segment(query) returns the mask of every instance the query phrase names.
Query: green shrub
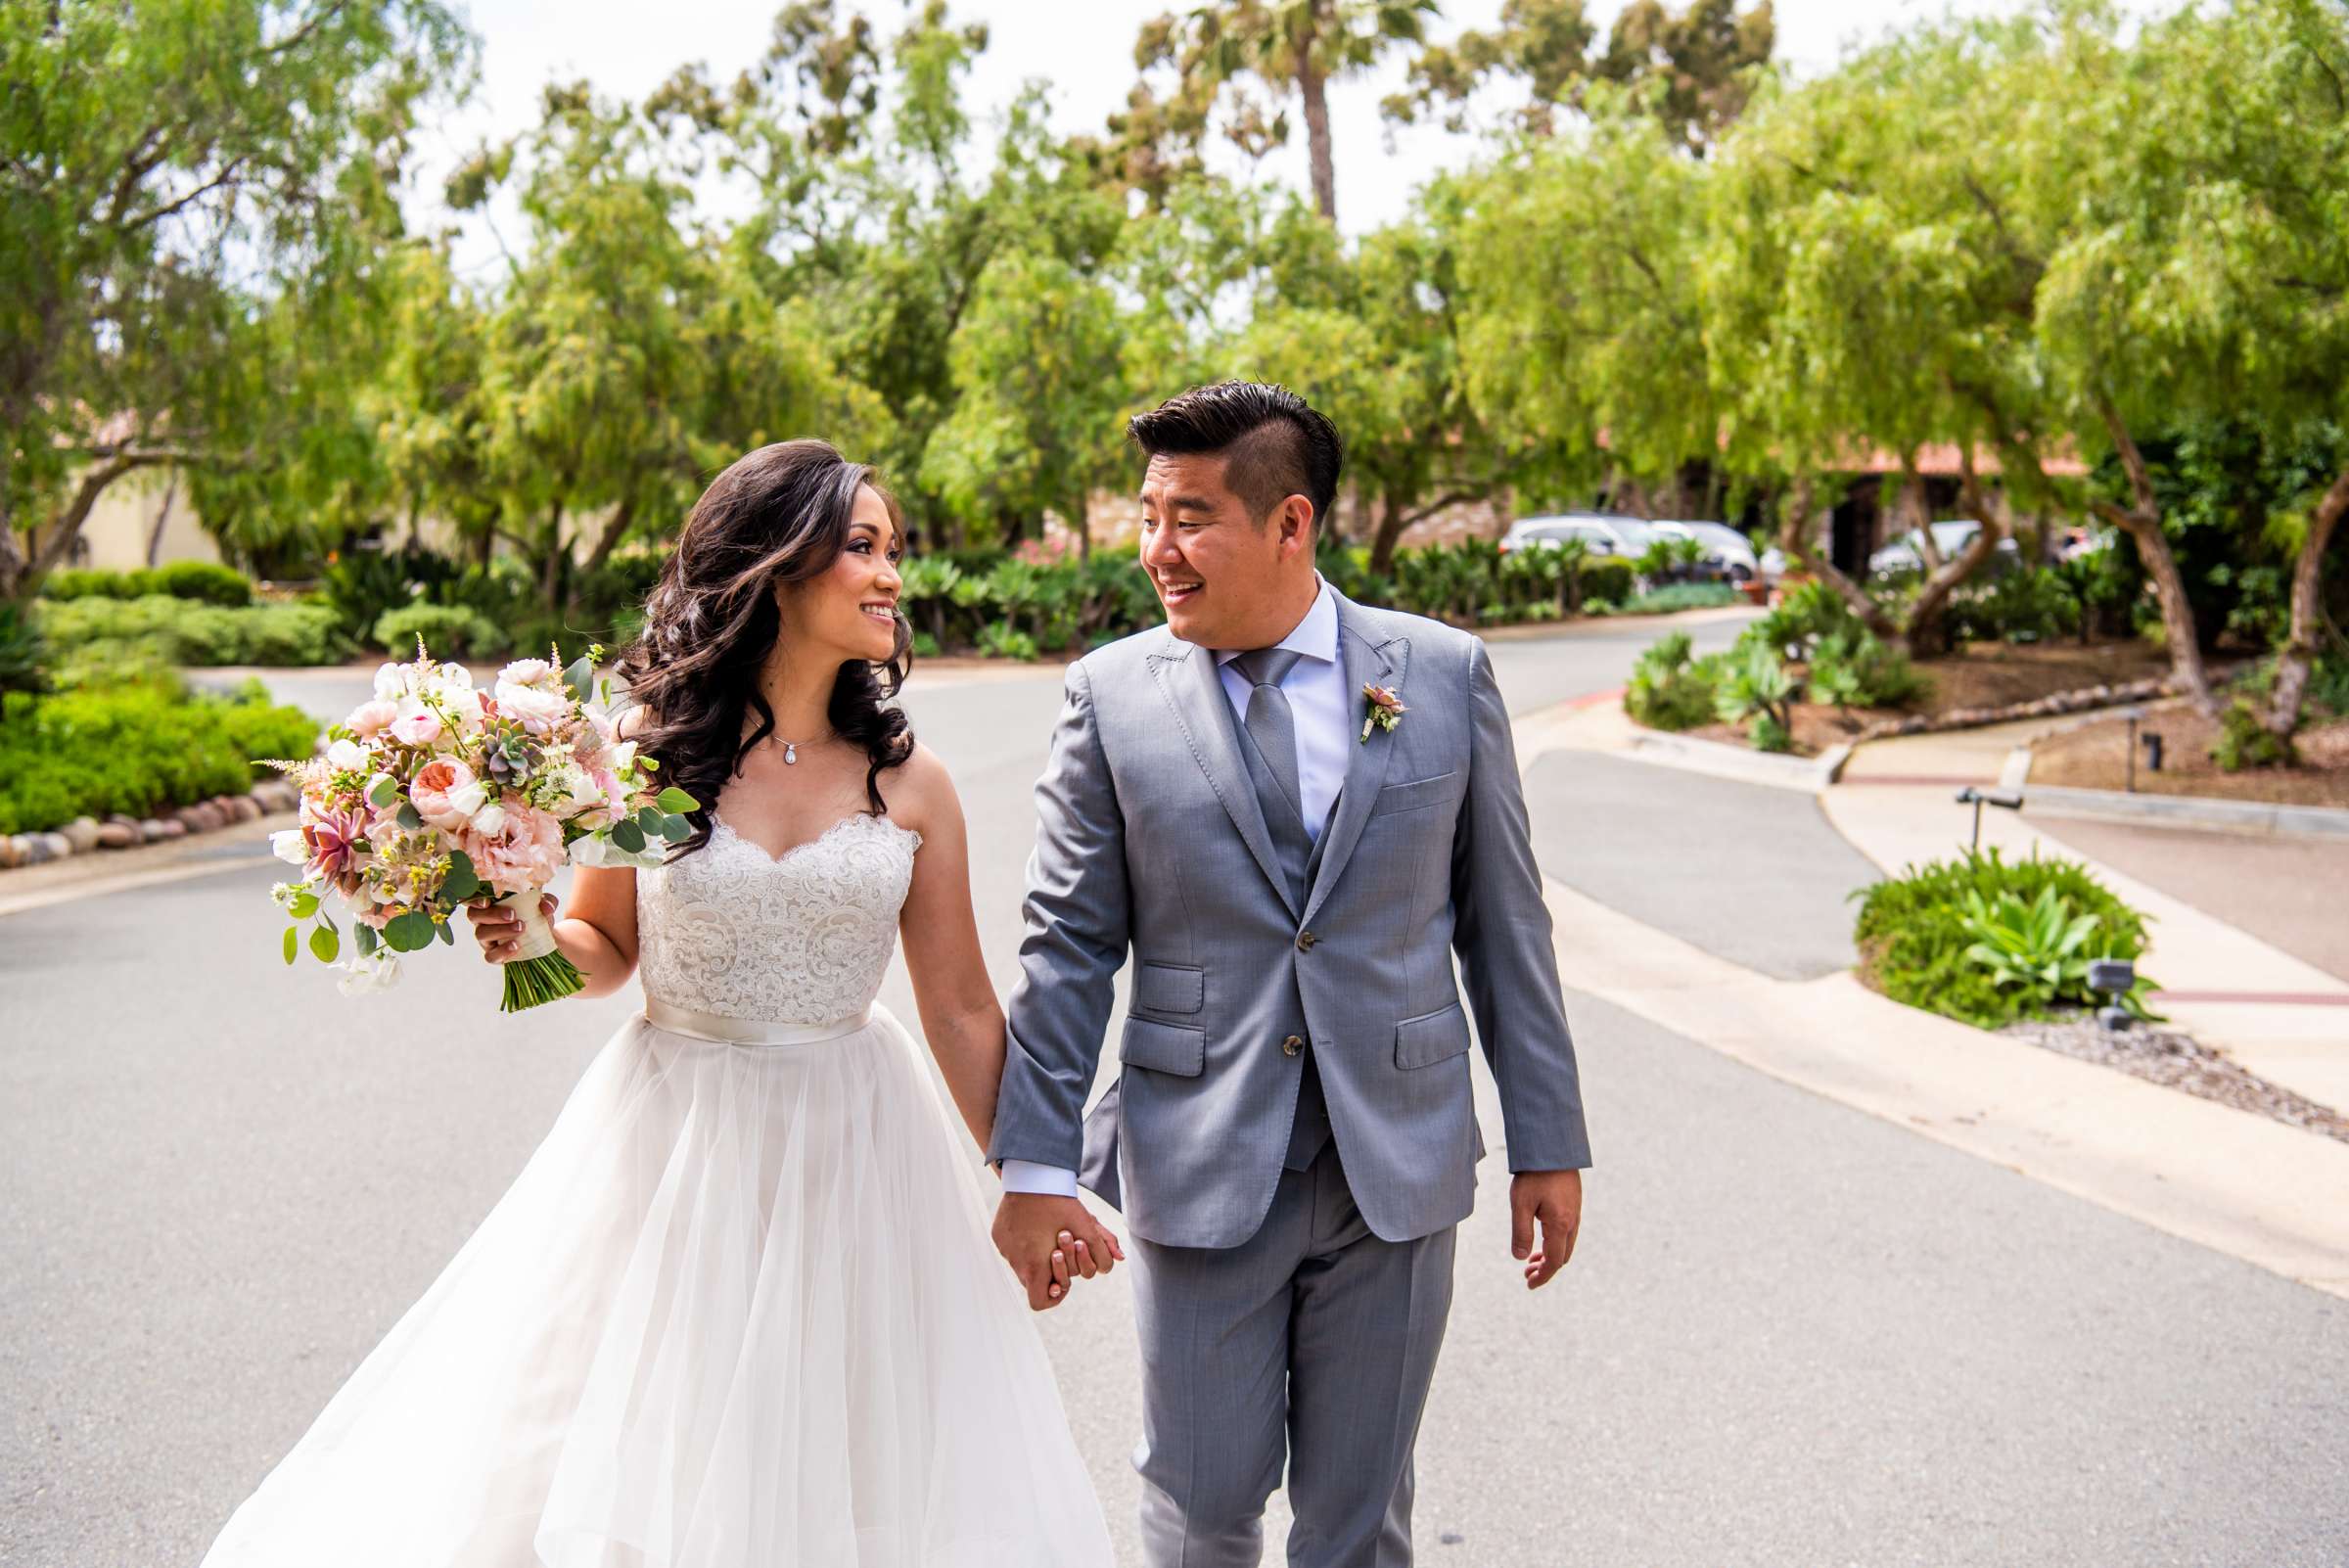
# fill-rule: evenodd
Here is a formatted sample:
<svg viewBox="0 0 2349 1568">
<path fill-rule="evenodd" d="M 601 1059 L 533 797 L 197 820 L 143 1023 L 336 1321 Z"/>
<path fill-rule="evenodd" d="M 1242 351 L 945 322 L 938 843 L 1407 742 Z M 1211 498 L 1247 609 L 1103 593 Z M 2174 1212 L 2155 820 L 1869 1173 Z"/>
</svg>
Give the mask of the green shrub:
<svg viewBox="0 0 2349 1568">
<path fill-rule="evenodd" d="M 1759 749 L 1781 751 L 1790 749 L 1790 709 L 1801 690 L 1799 679 L 1788 670 L 1773 649 L 1758 642 L 1741 643 L 1725 662 L 1715 685 L 1715 714 L 1721 720 L 1733 723 L 1753 718 L 1755 726 L 1749 736 Z M 1771 727 L 1766 733 L 1760 726 L 1765 720 Z"/>
<path fill-rule="evenodd" d="M 1711 661 L 1691 661 L 1692 641 L 1686 632 L 1673 632 L 1641 652 L 1625 692 L 1625 710 L 1635 721 L 1653 728 L 1678 731 L 1699 727 L 1713 720 L 1716 696 L 1713 680 L 1716 665 Z"/>
<path fill-rule="evenodd" d="M 1949 628 L 1956 641 L 2004 641 L 2011 643 L 2033 643 L 2072 636 L 2081 628 L 2084 607 L 2071 576 L 2049 567 L 2015 570 L 1958 589 L 1951 598 L 1948 611 Z"/>
<path fill-rule="evenodd" d="M 1733 588 L 1725 583 L 1676 582 L 1635 596 L 1621 606 L 1621 614 L 1664 614 L 1686 610 L 1726 607 L 1740 603 L 1740 597 Z"/>
<path fill-rule="evenodd" d="M 1862 628 L 1855 633 L 1849 629 L 1834 631 L 1817 641 L 1808 669 L 1812 698 L 1833 703 L 1840 708 L 1901 708 L 1919 702 L 1930 692 L 1931 681 L 1916 670 L 1908 656 Z"/>
<path fill-rule="evenodd" d="M 232 698 L 190 693 L 173 678 L 38 696 L 17 692 L 0 699 L 0 834 L 50 829 L 78 816 L 125 812 L 140 816 L 214 795 L 248 790 L 259 775 L 253 761 L 264 757 L 299 758 L 310 754 L 320 726 L 297 707 L 271 707 L 255 682 Z"/>
<path fill-rule="evenodd" d="M 2043 1017 L 2062 1006 L 2093 1006 L 2096 998 L 2084 989 L 2085 962 L 2075 978 L 2047 983 L 2017 976 L 2032 955 L 2060 945 L 2063 934 L 2084 917 L 2093 921 L 2072 950 L 2080 959 L 2138 959 L 2145 947 L 2144 919 L 2075 862 L 2034 857 L 2009 864 L 1996 849 L 1906 870 L 1854 896 L 1862 901 L 1855 931 L 1863 979 L 1892 999 L 1984 1028 L 1996 1028 L 2022 1018 Z M 1978 945 L 1999 947 L 1990 931 L 2040 905 L 2045 895 L 2062 921 L 2052 942 L 2037 942 L 2019 928 L 2008 955 L 1994 961 L 1973 951 Z M 2136 1006 L 2154 986 L 2141 977 Z"/>
<path fill-rule="evenodd" d="M 372 641 L 396 658 L 411 658 L 419 636 L 433 655 L 439 658 L 462 658 L 502 653 L 509 645 L 508 632 L 494 622 L 463 606 L 417 603 L 385 612 L 372 628 Z"/>
<path fill-rule="evenodd" d="M 978 651 L 985 656 L 1010 659 L 1022 662 L 1033 662 L 1039 656 L 1036 638 L 1004 622 L 996 622 L 983 628 L 977 641 Z"/>
<path fill-rule="evenodd" d="M 0 694 L 19 691 L 37 692 L 47 688 L 49 649 L 33 617 L 20 604 L 0 601 Z"/>
<path fill-rule="evenodd" d="M 2259 711 L 2251 702 L 2238 698 L 2221 715 L 2221 732 L 2209 754 L 2225 772 L 2235 772 L 2250 768 L 2291 766 L 2297 759 L 2292 744 L 2267 728 Z"/>
<path fill-rule="evenodd" d="M 187 561 L 157 568 L 120 572 L 80 569 L 53 573 L 40 584 L 41 597 L 60 602 L 88 598 L 131 599 L 159 595 L 237 609 L 253 602 L 252 581 L 233 569 L 217 563 Z"/>
<path fill-rule="evenodd" d="M 42 606 L 39 626 L 62 660 L 85 670 L 102 666 L 106 657 L 119 657 L 127 663 L 198 666 L 257 665 L 316 665 L 336 662 L 345 652 L 335 614 L 321 606 L 299 604 L 263 605 L 234 609 L 159 594 L 126 600 L 90 596 Z"/>
</svg>

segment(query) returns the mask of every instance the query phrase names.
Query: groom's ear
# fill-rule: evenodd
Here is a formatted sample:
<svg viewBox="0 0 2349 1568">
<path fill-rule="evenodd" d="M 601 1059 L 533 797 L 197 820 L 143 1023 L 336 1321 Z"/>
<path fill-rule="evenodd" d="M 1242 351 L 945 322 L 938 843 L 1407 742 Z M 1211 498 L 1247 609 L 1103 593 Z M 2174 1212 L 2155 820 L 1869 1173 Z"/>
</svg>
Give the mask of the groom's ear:
<svg viewBox="0 0 2349 1568">
<path fill-rule="evenodd" d="M 1310 553 L 1313 545 L 1314 521 L 1313 503 L 1307 496 L 1292 493 L 1283 499 L 1275 509 L 1271 522 L 1279 529 L 1284 549 L 1293 538 L 1303 548 Z"/>
</svg>

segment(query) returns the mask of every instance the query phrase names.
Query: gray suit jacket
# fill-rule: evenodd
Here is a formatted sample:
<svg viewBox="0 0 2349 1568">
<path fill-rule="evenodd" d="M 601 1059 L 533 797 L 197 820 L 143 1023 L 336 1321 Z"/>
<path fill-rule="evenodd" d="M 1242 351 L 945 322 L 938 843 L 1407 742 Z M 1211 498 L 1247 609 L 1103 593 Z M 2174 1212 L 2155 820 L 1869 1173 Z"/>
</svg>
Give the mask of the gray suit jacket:
<svg viewBox="0 0 2349 1568">
<path fill-rule="evenodd" d="M 1369 1227 L 1390 1242 L 1431 1234 L 1467 1215 L 1483 1144 L 1471 1103 L 1470 1030 L 1451 961 L 1454 950 L 1501 1103 L 1511 1170 L 1581 1168 L 1589 1163 L 1577 1073 L 1505 710 L 1481 640 L 1429 620 L 1357 605 L 1339 596 L 1340 649 L 1348 690 L 1393 686 L 1410 711 L 1356 748 L 1302 908 L 1289 891 L 1252 785 L 1213 655 L 1157 628 L 1101 649 L 1072 667 L 1048 765 L 1037 786 L 1039 837 L 1029 866 L 1021 979 L 1009 1004 L 1009 1045 L 990 1155 L 1076 1169 L 1147 1240 L 1177 1247 L 1237 1247 L 1262 1224 L 1282 1169 L 1298 1099 L 1304 1053 L 1283 1050 L 1292 1036 L 1313 1053 L 1347 1179 Z M 1082 1117 L 1113 1001 L 1113 979 L 1130 949 L 1137 965 L 1120 1049 L 1122 1076 L 1090 1117 Z"/>
</svg>

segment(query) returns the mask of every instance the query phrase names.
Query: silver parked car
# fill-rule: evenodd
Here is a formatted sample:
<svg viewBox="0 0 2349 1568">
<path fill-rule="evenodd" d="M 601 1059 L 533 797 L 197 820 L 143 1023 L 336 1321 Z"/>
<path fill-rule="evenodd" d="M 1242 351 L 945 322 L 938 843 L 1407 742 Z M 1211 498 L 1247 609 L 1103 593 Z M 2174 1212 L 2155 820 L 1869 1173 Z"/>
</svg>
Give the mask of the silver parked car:
<svg viewBox="0 0 2349 1568">
<path fill-rule="evenodd" d="M 1704 547 L 1708 561 L 1723 576 L 1731 581 L 1748 581 L 1761 575 L 1761 564 L 1751 540 L 1740 530 L 1725 523 L 1706 521 L 1660 521 L 1648 525 L 1654 533 L 1662 536 L 1692 538 Z"/>
<path fill-rule="evenodd" d="M 1879 577 L 1923 570 L 1921 539 L 1917 530 L 1911 530 L 1872 553 L 1867 561 L 1870 574 Z M 1935 547 L 1945 562 L 1965 550 L 1980 531 L 1981 525 L 1974 519 L 1939 520 L 1929 524 Z M 1991 571 L 2002 572 L 2020 564 L 2019 552 L 2012 537 L 2003 537 L 1994 548 Z"/>
<path fill-rule="evenodd" d="M 1561 543 L 1572 536 L 1584 539 L 1591 556 L 1617 556 L 1635 560 L 1644 553 L 1654 537 L 1649 525 L 1638 519 L 1598 513 L 1576 513 L 1519 519 L 1511 524 L 1498 546 L 1504 553 L 1518 549 Z"/>
</svg>

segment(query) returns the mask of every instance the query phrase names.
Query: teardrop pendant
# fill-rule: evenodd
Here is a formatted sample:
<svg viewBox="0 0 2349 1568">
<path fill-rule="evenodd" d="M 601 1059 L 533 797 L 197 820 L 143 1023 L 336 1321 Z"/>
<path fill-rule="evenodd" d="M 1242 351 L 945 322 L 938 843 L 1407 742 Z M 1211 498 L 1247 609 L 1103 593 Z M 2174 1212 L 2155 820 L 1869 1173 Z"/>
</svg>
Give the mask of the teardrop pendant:
<svg viewBox="0 0 2349 1568">
<path fill-rule="evenodd" d="M 796 751 L 796 743 L 786 742 L 785 760 L 786 765 L 796 764 L 797 760 Z"/>
</svg>

